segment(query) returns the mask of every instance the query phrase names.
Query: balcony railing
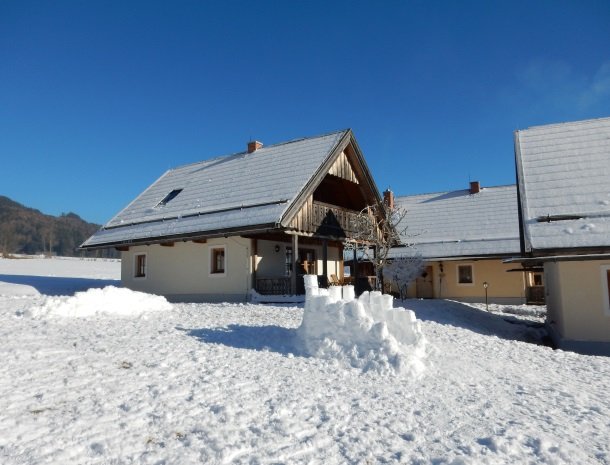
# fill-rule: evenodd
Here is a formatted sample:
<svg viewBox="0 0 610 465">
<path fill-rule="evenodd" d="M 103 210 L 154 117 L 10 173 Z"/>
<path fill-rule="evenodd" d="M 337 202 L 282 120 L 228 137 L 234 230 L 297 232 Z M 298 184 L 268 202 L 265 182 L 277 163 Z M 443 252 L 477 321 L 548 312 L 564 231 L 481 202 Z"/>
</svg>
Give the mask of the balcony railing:
<svg viewBox="0 0 610 465">
<path fill-rule="evenodd" d="M 275 277 L 271 278 L 256 278 L 256 290 L 259 294 L 264 295 L 288 295 L 292 294 L 291 289 L 291 281 L 290 277 Z"/>
<path fill-rule="evenodd" d="M 320 234 L 351 238 L 355 236 L 358 212 L 316 201 L 313 201 L 311 215 L 312 221 L 311 230 Z"/>
</svg>

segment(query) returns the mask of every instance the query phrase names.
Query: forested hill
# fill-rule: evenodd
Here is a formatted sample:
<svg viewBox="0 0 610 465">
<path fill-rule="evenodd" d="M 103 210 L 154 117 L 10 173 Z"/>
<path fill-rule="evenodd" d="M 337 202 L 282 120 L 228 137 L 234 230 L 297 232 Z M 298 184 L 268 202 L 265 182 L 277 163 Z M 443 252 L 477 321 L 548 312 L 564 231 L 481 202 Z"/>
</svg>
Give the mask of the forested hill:
<svg viewBox="0 0 610 465">
<path fill-rule="evenodd" d="M 83 252 L 77 248 L 101 226 L 86 222 L 74 213 L 63 214 L 58 217 L 44 214 L 38 210 L 26 207 L 4 196 L 0 196 L 0 255 L 13 254 L 49 254 L 61 256 L 85 256 L 118 257 L 118 253 L 113 249 Z"/>
</svg>

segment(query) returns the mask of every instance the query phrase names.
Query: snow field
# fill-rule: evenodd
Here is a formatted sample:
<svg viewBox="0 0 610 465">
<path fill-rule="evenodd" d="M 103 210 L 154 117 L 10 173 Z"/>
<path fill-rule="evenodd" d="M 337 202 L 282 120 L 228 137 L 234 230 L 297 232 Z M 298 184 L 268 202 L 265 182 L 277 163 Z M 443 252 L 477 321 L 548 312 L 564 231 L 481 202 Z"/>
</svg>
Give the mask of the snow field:
<svg viewBox="0 0 610 465">
<path fill-rule="evenodd" d="M 242 304 L 176 304 L 166 311 L 134 312 L 132 319 L 101 311 L 81 318 L 45 314 L 31 318 L 31 308 L 44 306 L 46 297 L 38 295 L 15 296 L 21 284 L 13 282 L 11 270 L 0 270 L 0 280 L 14 290 L 0 299 L 0 463 L 8 465 L 43 463 L 116 464 L 402 464 L 610 464 L 610 396 L 610 359 L 558 351 L 533 343 L 532 326 L 539 319 L 522 315 L 523 325 L 506 315 L 510 306 L 502 306 L 502 313 L 487 312 L 459 302 L 408 300 L 401 305 L 415 312 L 427 339 L 424 377 L 390 376 L 383 372 L 352 367 L 335 358 L 321 358 L 299 355 L 297 331 L 305 316 L 303 307 Z M 81 290 L 85 280 L 79 267 L 68 282 L 51 277 L 35 285 L 46 288 L 75 286 L 70 294 Z M 41 265 L 30 273 L 43 277 L 52 273 L 53 260 Z M 88 287 L 105 287 L 105 280 L 88 279 Z"/>
</svg>

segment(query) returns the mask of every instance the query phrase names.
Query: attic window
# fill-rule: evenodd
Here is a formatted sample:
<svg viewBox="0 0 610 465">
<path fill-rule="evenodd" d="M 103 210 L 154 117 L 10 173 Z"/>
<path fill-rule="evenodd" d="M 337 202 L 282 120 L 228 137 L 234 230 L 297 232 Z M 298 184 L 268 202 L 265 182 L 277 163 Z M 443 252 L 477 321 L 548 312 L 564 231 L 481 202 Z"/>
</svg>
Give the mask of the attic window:
<svg viewBox="0 0 610 465">
<path fill-rule="evenodd" d="M 165 206 L 168 203 L 181 193 L 183 189 L 174 189 L 161 200 L 156 206 L 156 208 Z"/>
</svg>

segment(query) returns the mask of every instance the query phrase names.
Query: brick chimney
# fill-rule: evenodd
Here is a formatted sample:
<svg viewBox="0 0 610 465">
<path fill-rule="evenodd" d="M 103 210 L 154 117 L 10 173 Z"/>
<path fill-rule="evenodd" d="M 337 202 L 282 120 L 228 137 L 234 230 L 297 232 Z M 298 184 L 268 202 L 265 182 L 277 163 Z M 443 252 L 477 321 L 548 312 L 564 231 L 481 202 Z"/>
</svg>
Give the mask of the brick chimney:
<svg viewBox="0 0 610 465">
<path fill-rule="evenodd" d="M 383 192 L 383 201 L 385 205 L 387 205 L 390 210 L 394 209 L 394 195 L 392 191 L 388 188 L 387 190 Z"/>
<path fill-rule="evenodd" d="M 470 184 L 470 194 L 475 194 L 480 192 L 480 182 L 478 181 L 471 181 Z"/>
<path fill-rule="evenodd" d="M 263 146 L 263 143 L 258 141 L 249 141 L 247 145 L 247 151 L 248 153 L 252 153 L 257 150 Z"/>
</svg>

